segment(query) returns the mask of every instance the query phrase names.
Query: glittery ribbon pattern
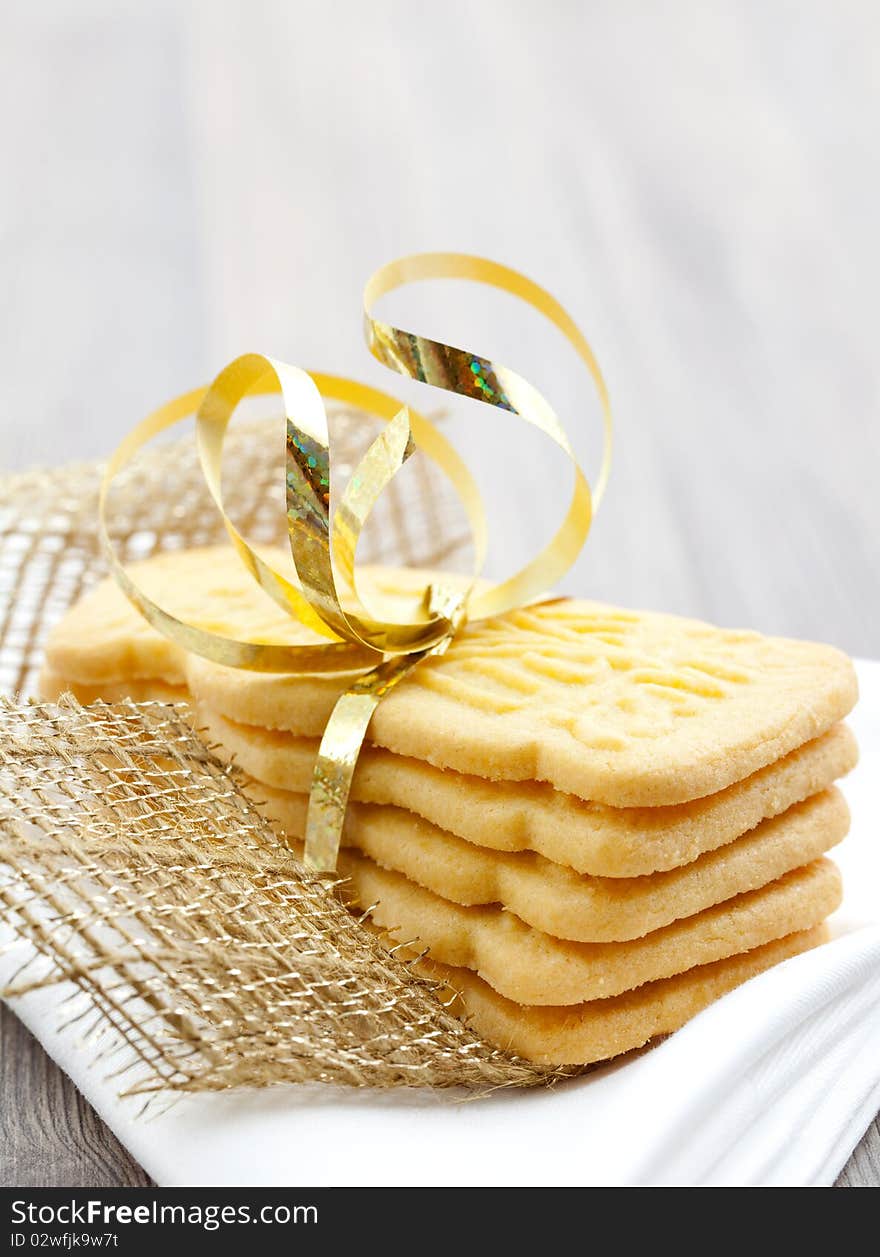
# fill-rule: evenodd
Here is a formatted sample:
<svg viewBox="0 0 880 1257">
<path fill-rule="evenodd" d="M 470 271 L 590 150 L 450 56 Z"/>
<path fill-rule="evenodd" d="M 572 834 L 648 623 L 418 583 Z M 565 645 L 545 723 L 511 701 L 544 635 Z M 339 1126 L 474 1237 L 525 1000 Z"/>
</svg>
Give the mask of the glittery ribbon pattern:
<svg viewBox="0 0 880 1257">
<path fill-rule="evenodd" d="M 239 357 L 222 370 L 210 386 L 184 394 L 155 411 L 132 430 L 109 460 L 100 494 L 100 529 L 108 564 L 123 591 L 150 624 L 188 650 L 230 667 L 277 673 L 355 672 L 358 678 L 337 701 L 322 738 L 309 801 L 305 861 L 318 872 L 335 870 L 351 780 L 373 711 L 384 695 L 427 656 L 444 652 L 467 621 L 496 616 L 548 593 L 573 563 L 585 541 L 609 474 L 612 424 L 607 388 L 589 345 L 567 312 L 543 289 L 515 271 L 479 257 L 435 252 L 407 257 L 379 269 L 366 286 L 364 320 L 368 348 L 378 360 L 399 374 L 507 411 L 539 429 L 565 453 L 575 469 L 575 483 L 566 516 L 550 543 L 511 577 L 498 584 L 476 583 L 484 561 L 487 533 L 481 497 L 464 461 L 427 418 L 385 393 L 344 378 L 312 373 L 254 353 Z M 147 441 L 195 414 L 199 455 L 206 483 L 237 553 L 257 584 L 290 615 L 325 640 L 319 645 L 242 641 L 199 628 L 168 613 L 140 590 L 117 557 L 106 525 L 107 497 L 113 479 Z M 518 297 L 547 317 L 570 342 L 589 371 L 598 394 L 604 423 L 603 460 L 593 494 L 556 414 L 537 390 L 512 370 L 478 355 L 405 331 L 373 318 L 372 309 L 383 296 L 408 283 L 445 278 L 474 280 Z M 473 536 L 474 569 L 465 586 L 429 585 L 423 592 L 420 612 L 407 622 L 377 617 L 362 602 L 357 592 L 356 554 L 359 537 L 376 501 L 416 447 L 445 471 L 462 502 Z M 223 506 L 221 466 L 225 433 L 237 406 L 246 396 L 281 395 L 286 421 L 286 487 L 287 529 L 298 585 L 266 563 L 233 525 Z M 325 403 L 330 398 L 371 414 L 386 424 L 358 464 L 333 511 L 330 499 L 331 455 Z"/>
</svg>

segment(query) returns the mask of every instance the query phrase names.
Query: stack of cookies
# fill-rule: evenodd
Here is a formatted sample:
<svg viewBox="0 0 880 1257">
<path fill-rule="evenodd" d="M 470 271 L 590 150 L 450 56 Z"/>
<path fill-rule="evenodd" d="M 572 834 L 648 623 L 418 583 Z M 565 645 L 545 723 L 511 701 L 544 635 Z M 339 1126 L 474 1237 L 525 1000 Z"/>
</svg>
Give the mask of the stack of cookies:
<svg viewBox="0 0 880 1257">
<path fill-rule="evenodd" d="M 857 748 L 842 720 L 857 698 L 850 660 L 830 647 L 722 630 L 695 621 L 560 599 L 466 627 L 445 655 L 425 661 L 377 707 L 355 775 L 340 867 L 350 880 L 350 893 L 392 937 L 428 950 L 420 965 L 458 992 L 458 1007 L 487 1038 L 543 1064 L 581 1064 L 614 1056 L 677 1028 L 709 1002 L 754 974 L 822 940 L 824 920 L 840 903 L 840 875 L 824 854 L 847 833 L 848 809 L 832 783 L 855 764 Z M 188 696 L 208 742 L 247 773 L 248 790 L 257 805 L 294 844 L 302 839 L 317 744 L 336 699 L 352 678 L 247 673 L 187 655 L 150 629 L 108 581 L 69 613 L 48 642 L 44 697 L 71 689 L 81 700 Z M 283 616 L 225 550 L 161 556 L 132 571 L 142 588 L 189 622 L 253 640 L 309 641 L 307 632 Z M 403 616 L 427 575 L 374 569 L 362 583 L 397 601 Z"/>
</svg>

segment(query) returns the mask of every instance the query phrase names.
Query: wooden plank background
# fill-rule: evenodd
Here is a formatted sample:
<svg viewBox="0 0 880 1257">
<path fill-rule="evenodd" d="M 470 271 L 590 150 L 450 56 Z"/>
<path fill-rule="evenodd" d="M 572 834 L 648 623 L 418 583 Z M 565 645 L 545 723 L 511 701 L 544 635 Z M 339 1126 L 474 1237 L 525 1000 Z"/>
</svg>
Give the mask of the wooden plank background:
<svg viewBox="0 0 880 1257">
<path fill-rule="evenodd" d="M 255 347 L 285 359 L 387 383 L 360 343 L 360 285 L 377 264 L 403 252 L 440 248 L 486 253 L 538 277 L 567 304 L 593 339 L 611 386 L 619 432 L 611 493 L 568 587 L 625 604 L 652 606 L 834 642 L 857 654 L 880 656 L 879 356 L 880 296 L 880 7 L 860 2 L 552 0 L 415 3 L 132 3 L 82 0 L 41 5 L 4 4 L 0 13 L 0 292 L 0 467 L 103 456 L 126 428 L 161 399 L 206 379 L 234 354 Z M 145 1179 L 12 1016 L 1 1013 L 3 1182 L 99 1185 Z M 597 450 L 595 409 L 568 356 L 522 311 L 448 284 L 400 297 L 393 311 L 406 324 L 498 356 L 546 389 L 590 464 Z M 568 480 L 550 450 L 473 406 L 453 418 L 454 436 L 470 450 L 491 507 L 493 574 L 552 528 Z M 880 1183 L 880 1137 L 875 1126 L 843 1175 L 848 1184 Z"/>
</svg>

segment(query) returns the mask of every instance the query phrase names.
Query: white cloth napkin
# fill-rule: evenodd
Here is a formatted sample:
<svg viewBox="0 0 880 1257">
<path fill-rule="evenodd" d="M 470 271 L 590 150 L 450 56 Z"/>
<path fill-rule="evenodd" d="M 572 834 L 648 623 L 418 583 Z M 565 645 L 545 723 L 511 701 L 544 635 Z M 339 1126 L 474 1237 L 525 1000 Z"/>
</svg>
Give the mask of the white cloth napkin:
<svg viewBox="0 0 880 1257">
<path fill-rule="evenodd" d="M 860 766 L 844 786 L 854 815 L 852 833 L 835 855 L 845 876 L 846 902 L 834 919 L 834 942 L 786 962 L 726 996 L 652 1051 L 552 1089 L 501 1093 L 467 1102 L 455 1095 L 407 1090 L 379 1093 L 316 1086 L 187 1098 L 159 1116 L 138 1117 L 141 1102 L 117 1098 L 118 1083 L 106 1078 L 107 1065 L 95 1060 L 99 1048 L 58 1030 L 62 991 L 38 992 L 15 1004 L 15 1010 L 160 1186 L 248 1185 L 820 1185 L 832 1183 L 880 1104 L 880 663 L 859 664 L 862 699 L 852 721 L 863 751 Z M 19 949 L 0 960 L 0 986 L 22 959 Z"/>
</svg>

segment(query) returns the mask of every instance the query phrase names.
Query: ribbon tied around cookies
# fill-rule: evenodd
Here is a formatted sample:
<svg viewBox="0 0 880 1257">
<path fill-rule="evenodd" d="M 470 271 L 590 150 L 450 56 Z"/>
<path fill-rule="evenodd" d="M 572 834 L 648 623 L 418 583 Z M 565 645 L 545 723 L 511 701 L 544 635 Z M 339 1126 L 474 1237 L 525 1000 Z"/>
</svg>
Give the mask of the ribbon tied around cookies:
<svg viewBox="0 0 880 1257">
<path fill-rule="evenodd" d="M 335 870 L 352 777 L 373 711 L 384 696 L 424 658 L 444 652 L 467 621 L 494 617 L 548 593 L 571 566 L 585 542 L 610 470 L 612 418 L 607 390 L 592 349 L 568 313 L 549 293 L 516 271 L 482 258 L 462 254 L 430 253 L 402 258 L 379 269 L 365 287 L 364 334 L 373 357 L 401 375 L 496 407 L 535 426 L 567 455 L 574 468 L 574 488 L 564 520 L 547 546 L 505 581 L 494 585 L 478 580 L 486 553 L 487 529 L 481 498 L 467 465 L 431 422 L 412 407 L 383 392 L 345 378 L 308 372 L 259 354 L 245 354 L 227 365 L 209 386 L 182 395 L 152 413 L 129 433 L 107 464 L 100 493 L 99 527 L 110 570 L 126 595 L 151 625 L 186 649 L 223 665 L 263 672 L 358 674 L 338 700 L 322 737 L 309 800 L 305 849 L 306 864 L 321 873 Z M 194 414 L 202 472 L 234 548 L 254 580 L 287 613 L 324 640 L 315 646 L 238 640 L 189 624 L 161 608 L 138 587 L 116 555 L 106 523 L 108 493 L 113 479 L 147 441 Z M 558 417 L 541 394 L 516 372 L 477 354 L 396 328 L 373 317 L 378 300 L 408 283 L 446 278 L 471 280 L 519 297 L 549 319 L 572 345 L 589 372 L 599 397 L 604 427 L 602 465 L 592 492 Z M 472 532 L 474 561 L 470 579 L 431 584 L 423 590 L 420 612 L 407 622 L 381 618 L 364 605 L 357 592 L 356 553 L 360 534 L 380 495 L 417 447 L 448 476 L 464 508 Z M 286 423 L 286 525 L 298 585 L 266 563 L 238 531 L 223 507 L 222 456 L 224 437 L 237 406 L 246 396 L 281 395 Z M 377 417 L 385 425 L 364 454 L 332 511 L 330 489 L 331 453 L 325 402 L 329 398 Z"/>
</svg>

